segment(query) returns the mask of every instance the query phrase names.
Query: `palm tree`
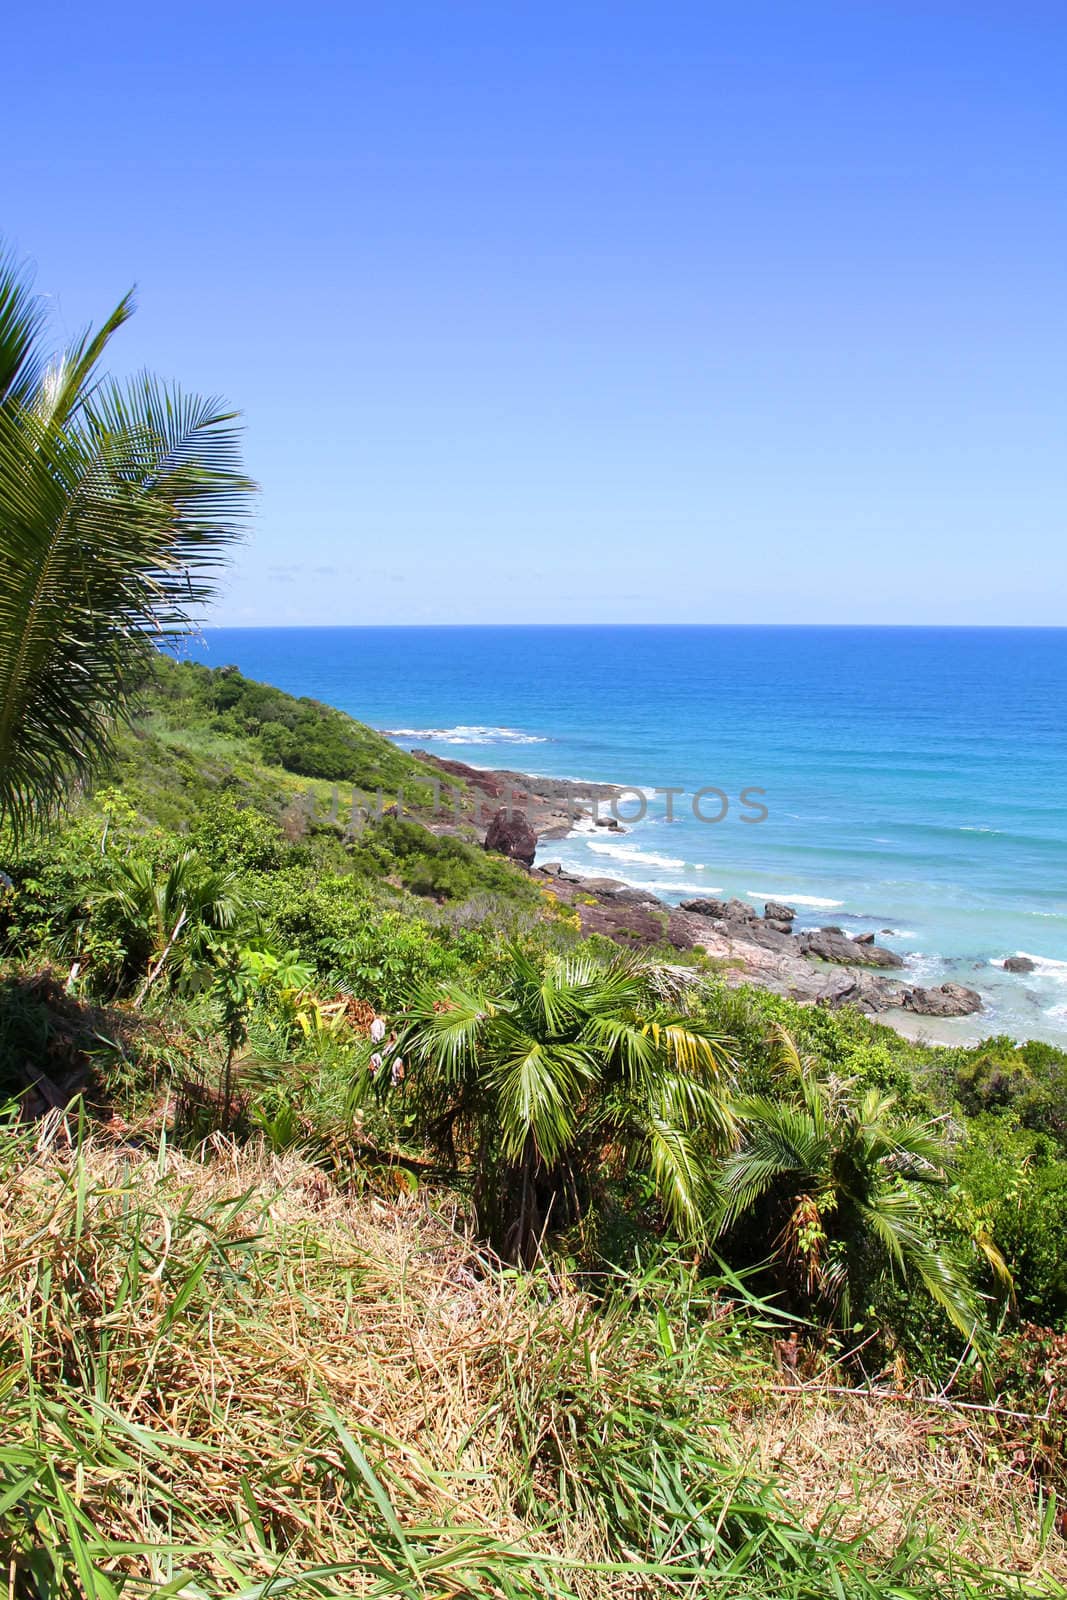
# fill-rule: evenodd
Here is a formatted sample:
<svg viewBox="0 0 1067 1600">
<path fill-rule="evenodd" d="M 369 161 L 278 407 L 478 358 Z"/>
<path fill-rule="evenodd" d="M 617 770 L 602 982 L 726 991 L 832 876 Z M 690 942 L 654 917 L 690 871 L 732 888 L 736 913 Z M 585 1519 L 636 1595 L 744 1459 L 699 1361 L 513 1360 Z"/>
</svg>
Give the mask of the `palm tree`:
<svg viewBox="0 0 1067 1600">
<path fill-rule="evenodd" d="M 761 1241 L 773 1239 L 776 1266 L 784 1288 L 799 1307 L 849 1321 L 861 1293 L 885 1270 L 916 1278 L 968 1340 L 980 1345 L 984 1323 L 978 1297 L 960 1261 L 928 1238 L 920 1200 L 924 1188 L 945 1183 L 951 1166 L 945 1142 L 933 1125 L 897 1117 L 895 1097 L 872 1088 L 858 1093 L 852 1080 L 819 1077 L 812 1061 L 802 1061 L 789 1034 L 778 1030 L 779 1057 L 792 1082 L 782 1097 L 750 1096 L 735 1103 L 742 1136 L 740 1145 L 724 1164 L 720 1180 L 722 1195 L 721 1231 L 749 1217 Z"/>
<path fill-rule="evenodd" d="M 232 932 L 251 912 L 252 905 L 237 875 L 207 867 L 192 851 L 183 852 L 161 876 L 148 860 L 130 857 L 116 864 L 110 884 L 96 898 L 96 903 L 115 929 L 130 968 L 142 976 L 135 1003 L 141 1005 L 150 987 L 165 973 L 191 975 L 205 968 L 221 935 Z"/>
<path fill-rule="evenodd" d="M 46 350 L 44 301 L 33 293 L 31 275 L 9 255 L 0 255 L 0 817 L 21 833 L 55 809 L 72 783 L 84 782 L 107 756 L 116 716 L 126 708 L 158 640 L 188 630 L 212 590 L 212 575 L 235 538 L 253 486 L 241 472 L 236 414 L 144 374 L 123 385 L 101 376 L 100 364 L 111 337 L 133 312 L 132 296 L 126 295 L 100 328 L 57 355 Z"/>
<path fill-rule="evenodd" d="M 679 1006 L 681 989 L 668 970 L 621 959 L 605 966 L 588 957 L 532 956 L 516 945 L 509 948 L 505 973 L 496 994 L 474 994 L 454 984 L 422 984 L 409 997 L 396 1050 L 409 1061 L 408 1081 L 418 1077 L 418 1108 L 425 1133 L 454 1161 L 460 1152 L 475 1163 L 475 1205 L 492 1243 L 505 1260 L 532 1262 L 547 1228 L 560 1226 L 580 1211 L 591 1175 L 609 1159 L 641 1162 L 673 1223 L 693 1238 L 704 1232 L 712 1157 L 733 1139 L 733 1125 L 724 1092 L 731 1063 L 726 1042 Z"/>
</svg>

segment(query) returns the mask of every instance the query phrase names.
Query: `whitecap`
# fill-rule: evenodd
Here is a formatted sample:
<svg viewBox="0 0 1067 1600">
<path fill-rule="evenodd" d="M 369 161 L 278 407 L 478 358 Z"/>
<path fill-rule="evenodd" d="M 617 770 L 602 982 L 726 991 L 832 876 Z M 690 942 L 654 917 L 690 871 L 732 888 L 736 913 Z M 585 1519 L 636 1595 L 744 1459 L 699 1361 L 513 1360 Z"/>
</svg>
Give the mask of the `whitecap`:
<svg viewBox="0 0 1067 1600">
<path fill-rule="evenodd" d="M 524 745 L 548 742 L 546 737 L 527 733 L 507 727 L 472 725 L 458 725 L 450 728 L 397 728 L 381 730 L 390 738 L 417 739 L 456 745 L 508 744 Z"/>
<path fill-rule="evenodd" d="M 1067 961 L 1044 957 L 1020 950 L 1013 953 L 1017 956 L 1031 960 L 1035 964 L 1032 972 L 1023 975 L 1029 977 L 1043 977 L 1054 981 L 1067 983 Z M 1003 968 L 1006 957 L 992 959 L 989 964 Z"/>
<path fill-rule="evenodd" d="M 570 823 L 569 830 L 571 834 L 598 834 L 602 831 L 590 813 L 584 812 L 579 812 Z"/>
<path fill-rule="evenodd" d="M 845 904 L 841 900 L 811 896 L 780 891 L 769 892 L 759 891 L 746 891 L 747 897 L 759 901 L 776 901 L 787 904 L 793 904 L 817 908 L 837 908 Z"/>
<path fill-rule="evenodd" d="M 596 853 L 613 857 L 626 862 L 666 868 L 681 868 L 687 865 L 684 859 L 641 850 L 635 846 L 605 841 L 597 841 L 588 845 L 589 850 Z"/>
<path fill-rule="evenodd" d="M 703 883 L 697 884 L 691 881 L 674 882 L 670 881 L 653 880 L 651 883 L 639 885 L 657 891 L 684 893 L 690 893 L 698 889 L 702 897 L 722 895 L 725 891 L 721 886 L 711 886 Z"/>
</svg>

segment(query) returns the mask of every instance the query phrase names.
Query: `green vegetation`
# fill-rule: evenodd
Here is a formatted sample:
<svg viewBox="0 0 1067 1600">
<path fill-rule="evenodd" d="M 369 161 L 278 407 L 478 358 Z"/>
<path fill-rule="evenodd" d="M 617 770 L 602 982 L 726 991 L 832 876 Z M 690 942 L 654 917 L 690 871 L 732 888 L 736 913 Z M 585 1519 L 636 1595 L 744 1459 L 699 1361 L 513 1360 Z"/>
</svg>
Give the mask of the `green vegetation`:
<svg viewBox="0 0 1067 1600">
<path fill-rule="evenodd" d="M 666 1214 L 685 1236 L 707 1238 L 707 1204 L 713 1191 L 714 1157 L 730 1143 L 733 1125 L 725 1088 L 731 1063 L 723 1042 L 702 1020 L 669 1001 L 678 999 L 668 973 L 617 958 L 609 963 L 589 955 L 537 957 L 517 944 L 507 951 L 504 970 L 493 994 L 475 993 L 454 983 L 423 982 L 408 997 L 397 1051 L 408 1054 L 418 1074 L 418 1128 L 455 1165 L 460 1148 L 475 1152 L 475 1214 L 502 1258 L 533 1264 L 549 1229 L 558 1230 L 584 1212 L 605 1145 L 612 1145 L 627 1168 L 645 1171 Z"/>
<path fill-rule="evenodd" d="M 1058 1244 L 1067 1218 L 1067 1149 L 1059 1116 L 1064 1054 L 999 1038 L 971 1050 L 921 1049 L 854 1013 L 830 1014 L 722 983 L 667 951 L 639 958 L 581 934 L 524 873 L 463 835 L 430 833 L 425 768 L 349 718 L 215 670 L 159 658 L 108 778 L 47 837 L 0 835 L 9 887 L 0 890 L 0 1084 L 23 1112 L 86 1107 L 72 1145 L 11 1126 L 4 1137 L 5 1228 L 0 1233 L 0 1351 L 8 1426 L 0 1468 L 0 1548 L 21 1597 L 168 1591 L 193 1594 L 657 1595 L 987 1595 L 1064 1592 L 1056 1493 L 1065 1485 L 1064 1432 L 1050 1404 L 1067 1363 L 1067 1292 Z M 730 1433 L 749 1429 L 762 1461 L 775 1427 L 779 1366 L 818 1409 L 791 1425 L 820 1462 L 832 1391 L 891 1371 L 894 1393 L 912 1383 L 1036 1420 L 963 1412 L 995 1518 L 960 1490 L 926 1520 L 894 1479 L 903 1510 L 889 1529 L 873 1510 L 887 1486 L 855 1487 L 847 1533 L 821 1487 L 752 1464 Z M 276 759 L 271 727 L 318 728 L 345 772 L 304 777 Z M 377 815 L 378 773 L 405 790 L 407 815 Z M 396 1039 L 380 1067 L 366 1029 L 376 1010 Z M 404 1391 L 402 1415 L 375 1378 L 384 1361 Z M 915 1422 L 893 1422 L 908 1473 Z M 433 1395 L 413 1349 L 434 1342 Z"/>
<path fill-rule="evenodd" d="M 372 730 L 335 709 L 310 699 L 297 699 L 273 687 L 246 679 L 233 667 L 212 670 L 193 661 L 176 664 L 160 657 L 154 667 L 154 700 L 159 726 L 177 731 L 184 739 L 200 731 L 221 741 L 240 740 L 254 760 L 299 776 L 323 779 L 371 792 L 380 788 L 394 795 L 407 786 L 412 800 L 428 800 L 427 770 Z"/>
<path fill-rule="evenodd" d="M 853 1531 L 862 1469 L 837 1505 L 811 1513 L 750 1458 L 745 1428 L 775 1375 L 757 1353 L 766 1316 L 719 1275 L 695 1278 L 668 1255 L 638 1274 L 616 1275 L 595 1301 L 550 1271 L 503 1275 L 420 1199 L 368 1205 L 326 1187 L 320 1169 L 295 1156 L 265 1159 L 249 1146 L 212 1161 L 88 1136 L 73 1149 L 32 1129 L 6 1132 L 0 1151 L 0 1330 L 5 1426 L 0 1446 L 0 1548 L 11 1593 L 21 1597 L 394 1595 L 422 1600 L 607 1600 L 659 1595 L 882 1600 L 933 1594 L 958 1600 L 1065 1591 L 1046 1575 L 1055 1539 L 1053 1502 L 1040 1499 L 1027 1523 L 1012 1524 L 1009 1498 L 993 1473 L 979 1471 L 983 1521 L 926 1529 L 884 1509 L 891 1485 L 879 1479 L 880 1517 L 862 1536 Z M 941 1473 L 943 1444 L 908 1413 L 882 1419 L 907 1472 Z M 779 1444 L 811 1445 L 789 1425 L 775 1435 Z"/>
<path fill-rule="evenodd" d="M 731 989 L 670 951 L 641 960 L 581 935 L 523 873 L 459 835 L 429 833 L 424 768 L 351 719 L 218 671 L 160 658 L 106 785 L 79 802 L 49 838 L 0 836 L 10 887 L 0 892 L 0 1078 L 11 1101 L 42 1112 L 74 1095 L 90 1117 L 68 1148 L 12 1128 L 5 1137 L 8 1227 L 0 1242 L 8 1432 L 0 1461 L 3 1551 L 25 1596 L 132 1593 L 153 1584 L 189 1594 L 386 1593 L 441 1595 L 824 1594 L 1056 1594 L 1064 1440 L 1045 1377 L 1067 1363 L 1067 1291 L 1058 1246 L 1067 1216 L 1067 1150 L 1058 1116 L 1063 1054 L 1001 1039 L 971 1050 L 921 1049 L 856 1014 L 809 1011 L 764 993 Z M 805 1506 L 814 1489 L 752 1466 L 724 1429 L 743 1427 L 766 1449 L 780 1365 L 808 1386 L 826 1428 L 827 1384 L 857 1384 L 881 1370 L 986 1407 L 998 1392 L 1035 1423 L 991 1421 L 973 1468 L 997 1503 L 993 1526 L 975 1500 L 883 1527 L 858 1486 L 849 1531 Z M 419 1253 L 428 1248 L 486 1320 L 475 1369 L 445 1341 L 434 1358 L 441 1392 L 396 1416 L 372 1376 L 440 1324 Z M 342 747 L 361 816 L 334 810 L 332 778 L 305 778 L 270 759 L 269 727 L 319 723 Z M 376 817 L 376 760 L 411 800 L 412 815 Z M 397 1039 L 377 1069 L 366 1023 L 377 1009 Z M 355 1242 L 384 1205 L 392 1220 L 369 1253 Z M 461 1222 L 458 1234 L 432 1234 L 442 1205 Z M 1006 1489 L 1000 1460 L 1027 1462 Z"/>
<path fill-rule="evenodd" d="M 888 1269 L 916 1277 L 962 1335 L 986 1348 L 978 1293 L 950 1252 L 927 1237 L 922 1204 L 923 1187 L 946 1182 L 949 1146 L 931 1123 L 901 1119 L 894 1097 L 874 1087 L 858 1091 L 852 1081 L 823 1076 L 817 1059 L 801 1059 L 790 1036 L 779 1029 L 785 1080 L 775 1099 L 764 1093 L 740 1098 L 736 1107 L 742 1139 L 722 1166 L 721 1181 L 727 1227 L 743 1220 L 765 1237 L 769 1225 L 778 1231 L 774 1264 L 786 1298 L 808 1315 L 849 1325 Z M 1001 1259 L 990 1244 L 988 1253 L 1006 1275 Z"/>
</svg>

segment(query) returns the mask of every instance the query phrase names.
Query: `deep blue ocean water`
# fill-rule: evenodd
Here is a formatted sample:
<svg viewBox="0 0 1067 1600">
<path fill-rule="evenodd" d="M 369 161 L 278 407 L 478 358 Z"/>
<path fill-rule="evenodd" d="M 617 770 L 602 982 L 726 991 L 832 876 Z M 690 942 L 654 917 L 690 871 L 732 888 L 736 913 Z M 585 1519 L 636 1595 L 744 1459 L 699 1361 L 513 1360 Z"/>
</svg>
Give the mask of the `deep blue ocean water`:
<svg viewBox="0 0 1067 1600">
<path fill-rule="evenodd" d="M 640 786 L 681 788 L 668 822 L 664 797 L 648 796 L 646 816 L 618 838 L 591 827 L 540 851 L 584 871 L 651 885 L 668 901 L 701 892 L 790 901 L 809 925 L 833 921 L 852 931 L 887 928 L 919 981 L 967 981 L 988 995 L 987 1014 L 956 1026 L 959 1037 L 1001 1031 L 1060 1039 L 1067 1033 L 1067 630 L 715 626 L 477 627 L 209 630 L 189 653 L 216 666 L 232 662 L 248 675 L 330 703 L 415 746 L 482 765 Z M 714 785 L 731 801 L 721 823 L 700 822 L 692 813 L 692 794 Z M 762 788 L 768 818 L 754 825 L 738 798 L 743 788 Z M 1035 957 L 1038 970 L 1024 977 L 1005 974 L 996 962 L 1021 951 Z M 714 817 L 723 802 L 706 795 L 700 809 Z"/>
</svg>

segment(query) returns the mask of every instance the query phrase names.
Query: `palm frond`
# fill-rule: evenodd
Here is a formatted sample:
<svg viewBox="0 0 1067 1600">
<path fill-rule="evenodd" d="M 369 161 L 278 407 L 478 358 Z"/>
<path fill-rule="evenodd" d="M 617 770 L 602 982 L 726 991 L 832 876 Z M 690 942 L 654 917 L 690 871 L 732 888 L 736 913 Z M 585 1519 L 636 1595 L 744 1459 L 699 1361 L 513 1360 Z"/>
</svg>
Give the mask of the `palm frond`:
<svg viewBox="0 0 1067 1600">
<path fill-rule="evenodd" d="M 22 833 L 56 809 L 72 784 L 86 782 L 109 756 L 115 720 L 127 709 L 159 637 L 187 630 L 214 589 L 214 574 L 239 534 L 252 486 L 242 472 L 236 416 L 215 401 L 188 396 L 145 375 L 126 386 L 96 379 L 108 339 L 129 315 L 133 304 L 127 296 L 97 332 L 88 334 L 60 361 L 49 366 L 39 346 L 43 320 L 26 278 L 9 260 L 0 263 L 0 571 L 0 816 Z"/>
<path fill-rule="evenodd" d="M 134 314 L 133 290 L 125 295 L 98 330 L 88 330 L 75 344 L 48 367 L 39 388 L 34 407 L 40 420 L 55 426 L 64 426 L 77 411 L 88 403 L 92 392 L 95 371 L 112 336 Z"/>
<path fill-rule="evenodd" d="M 988 1347 L 988 1331 L 985 1327 L 981 1298 L 969 1280 L 965 1268 L 948 1249 L 931 1244 L 923 1233 L 919 1211 L 911 1197 L 902 1191 L 891 1191 L 880 1196 L 876 1204 L 862 1208 L 867 1221 L 899 1266 L 903 1277 L 915 1273 L 931 1298 L 940 1305 L 959 1332 L 980 1351 Z"/>
<path fill-rule="evenodd" d="M 585 1093 L 594 1079 L 594 1070 L 587 1055 L 575 1047 L 544 1042 L 515 1031 L 502 1029 L 498 1044 L 499 1052 L 489 1071 L 489 1082 L 499 1106 L 499 1136 L 506 1159 L 519 1160 L 529 1138 L 533 1139 L 539 1158 L 548 1166 L 553 1165 L 570 1142 Z"/>
<path fill-rule="evenodd" d="M 471 993 L 459 985 L 428 983 L 413 990 L 401 1015 L 400 1048 L 414 1059 L 433 1066 L 448 1081 L 459 1081 L 476 1061 L 478 1038 L 486 1023 L 500 1011 L 501 1003 L 486 996 Z"/>
<path fill-rule="evenodd" d="M 33 290 L 31 273 L 27 265 L 18 261 L 14 253 L 6 250 L 0 253 L 0 405 L 22 406 L 36 393 L 47 362 L 40 343 L 47 319 L 45 303 Z"/>
<path fill-rule="evenodd" d="M 652 1177 L 661 1202 L 675 1225 L 691 1238 L 706 1238 L 713 1208 L 710 1202 L 711 1188 L 708 1169 L 698 1156 L 692 1136 L 668 1117 L 654 1115 L 649 1118 L 646 1131 Z"/>
</svg>

